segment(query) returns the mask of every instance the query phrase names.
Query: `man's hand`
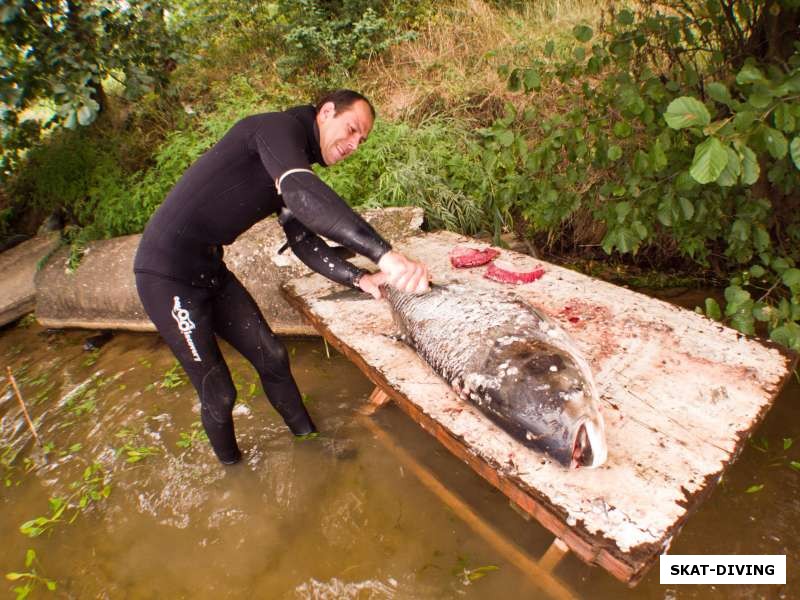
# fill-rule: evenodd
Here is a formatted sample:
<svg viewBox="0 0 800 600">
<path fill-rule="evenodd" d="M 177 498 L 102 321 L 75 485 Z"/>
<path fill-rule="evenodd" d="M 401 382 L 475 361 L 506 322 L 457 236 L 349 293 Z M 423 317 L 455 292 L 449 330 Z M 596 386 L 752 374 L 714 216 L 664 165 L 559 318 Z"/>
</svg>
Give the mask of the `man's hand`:
<svg viewBox="0 0 800 600">
<path fill-rule="evenodd" d="M 378 263 L 378 267 L 386 277 L 386 282 L 400 291 L 408 293 L 422 293 L 429 290 L 429 278 L 426 266 L 422 262 L 413 261 L 396 251 L 389 251 L 382 256 Z"/>
<path fill-rule="evenodd" d="M 386 282 L 386 274 L 380 271 L 375 273 L 370 273 L 362 275 L 358 281 L 357 286 L 363 291 L 373 296 L 376 300 L 381 299 L 382 294 L 379 286 Z"/>
</svg>

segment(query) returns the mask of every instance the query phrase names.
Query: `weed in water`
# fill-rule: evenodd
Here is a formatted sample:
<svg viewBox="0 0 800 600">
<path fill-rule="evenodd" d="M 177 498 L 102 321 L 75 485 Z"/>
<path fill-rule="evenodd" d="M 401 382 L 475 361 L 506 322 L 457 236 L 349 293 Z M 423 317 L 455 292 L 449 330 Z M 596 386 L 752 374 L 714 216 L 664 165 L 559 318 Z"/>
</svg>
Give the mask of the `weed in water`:
<svg viewBox="0 0 800 600">
<path fill-rule="evenodd" d="M 99 358 L 100 350 L 96 349 L 91 351 L 88 355 L 82 362 L 82 366 L 87 367 L 93 366 Z"/>
<path fill-rule="evenodd" d="M 72 493 L 67 497 L 55 496 L 48 499 L 50 511 L 48 515 L 40 516 L 25 522 L 20 527 L 20 532 L 29 537 L 37 537 L 53 528 L 57 524 L 64 521 L 66 511 L 73 511 L 68 521 L 72 523 L 80 513 L 86 510 L 94 503 L 108 498 L 111 491 L 110 476 L 104 471 L 99 463 L 95 462 L 84 470 L 81 479 L 70 483 L 69 488 Z"/>
<path fill-rule="evenodd" d="M 18 582 L 21 584 L 12 589 L 16 594 L 16 600 L 22 600 L 28 597 L 33 590 L 40 586 L 44 586 L 50 592 L 57 590 L 57 585 L 55 581 L 42 576 L 38 571 L 42 568 L 33 549 L 28 549 L 26 553 L 25 567 L 29 571 L 21 572 L 10 572 L 5 574 L 6 580 Z"/>
<path fill-rule="evenodd" d="M 116 449 L 116 455 L 117 457 L 124 453 L 126 457 L 125 462 L 130 463 L 137 463 L 149 457 L 160 453 L 160 451 L 157 447 L 149 446 L 135 446 L 131 443 L 127 443 L 120 448 Z"/>
<path fill-rule="evenodd" d="M 34 313 L 29 313 L 22 318 L 17 322 L 17 327 L 22 328 L 28 328 L 32 325 L 36 323 L 36 319 Z"/>
<path fill-rule="evenodd" d="M 180 432 L 180 439 L 175 443 L 178 447 L 186 449 L 190 448 L 196 441 L 201 441 L 208 442 L 208 437 L 202 426 L 201 421 L 194 421 L 189 432 Z"/>
<path fill-rule="evenodd" d="M 143 445 L 136 442 L 137 432 L 130 428 L 125 427 L 119 430 L 115 435 L 117 439 L 124 440 L 124 444 L 120 447 L 115 449 L 115 457 L 119 457 L 124 454 L 126 463 L 136 463 L 161 452 L 157 447 Z"/>
<path fill-rule="evenodd" d="M 4 445 L 0 454 L 0 464 L 3 468 L 3 482 L 5 487 L 10 487 L 13 485 L 18 485 L 20 481 L 14 481 L 13 476 L 18 469 L 19 468 L 13 464 L 20 451 L 9 445 Z"/>
<path fill-rule="evenodd" d="M 184 385 L 187 381 L 186 376 L 179 362 L 175 360 L 172 367 L 166 371 L 160 385 L 161 389 L 173 389 Z"/>
<path fill-rule="evenodd" d="M 488 565 L 471 568 L 468 565 L 468 561 L 465 557 L 459 556 L 457 559 L 457 566 L 452 570 L 453 574 L 458 577 L 465 586 L 469 585 L 473 582 L 484 577 L 490 573 L 499 570 L 499 567 L 492 565 Z"/>
</svg>

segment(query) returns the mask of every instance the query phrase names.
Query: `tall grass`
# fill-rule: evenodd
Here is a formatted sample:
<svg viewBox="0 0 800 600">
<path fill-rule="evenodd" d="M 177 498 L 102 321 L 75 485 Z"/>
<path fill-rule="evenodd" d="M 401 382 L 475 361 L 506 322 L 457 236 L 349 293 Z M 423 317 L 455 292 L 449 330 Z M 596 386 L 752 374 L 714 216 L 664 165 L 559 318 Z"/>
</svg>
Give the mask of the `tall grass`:
<svg viewBox="0 0 800 600">
<path fill-rule="evenodd" d="M 505 102 L 520 103 L 520 96 L 508 91 L 504 77 L 498 76 L 498 69 L 502 64 L 521 63 L 532 57 L 542 58 L 542 50 L 548 40 L 572 43 L 571 28 L 578 23 L 595 23 L 601 16 L 597 3 L 586 0 L 545 0 L 541 2 L 468 0 L 464 2 L 440 4 L 438 10 L 419 31 L 415 39 L 396 45 L 386 53 L 362 64 L 357 77 L 361 87 L 377 101 L 387 118 L 416 122 L 433 115 L 472 119 L 483 125 L 502 115 Z"/>
<path fill-rule="evenodd" d="M 480 154 L 463 124 L 457 121 L 431 120 L 415 127 L 402 123 L 378 121 L 369 139 L 357 152 L 342 163 L 328 169 L 319 169 L 321 177 L 355 206 L 370 207 L 393 206 L 418 206 L 424 209 L 428 226 L 432 228 L 443 228 L 466 233 L 475 233 L 487 226 L 481 193 Z"/>
</svg>

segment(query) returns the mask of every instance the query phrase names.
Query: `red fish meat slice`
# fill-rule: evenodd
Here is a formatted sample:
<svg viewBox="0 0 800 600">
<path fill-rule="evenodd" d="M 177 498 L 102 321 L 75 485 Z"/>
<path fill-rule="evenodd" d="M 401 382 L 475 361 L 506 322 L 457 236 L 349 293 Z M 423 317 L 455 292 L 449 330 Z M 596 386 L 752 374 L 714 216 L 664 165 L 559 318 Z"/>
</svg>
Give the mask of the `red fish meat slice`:
<svg viewBox="0 0 800 600">
<path fill-rule="evenodd" d="M 480 249 L 472 247 L 459 245 L 453 248 L 449 254 L 450 261 L 453 267 L 458 268 L 464 268 L 484 265 L 500 255 L 500 252 L 490 247 Z"/>
<path fill-rule="evenodd" d="M 505 261 L 495 261 L 488 266 L 484 277 L 496 281 L 504 283 L 529 283 L 541 278 L 545 271 L 541 266 L 531 270 L 520 270 L 517 266 Z"/>
</svg>

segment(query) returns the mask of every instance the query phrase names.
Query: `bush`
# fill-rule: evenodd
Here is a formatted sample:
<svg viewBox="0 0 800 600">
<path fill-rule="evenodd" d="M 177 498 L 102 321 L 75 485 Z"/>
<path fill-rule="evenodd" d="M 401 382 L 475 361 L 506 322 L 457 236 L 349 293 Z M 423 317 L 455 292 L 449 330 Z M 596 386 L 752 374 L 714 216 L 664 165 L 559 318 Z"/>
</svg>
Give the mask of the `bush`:
<svg viewBox="0 0 800 600">
<path fill-rule="evenodd" d="M 705 267 L 713 267 L 729 277 L 724 318 L 740 331 L 754 334 L 757 322 L 763 323 L 773 340 L 800 350 L 800 271 L 795 266 L 800 258 L 800 136 L 800 54 L 797 49 L 786 58 L 743 56 L 747 42 L 727 35 L 725 7 L 715 0 L 704 3 L 681 2 L 684 12 L 663 13 L 651 6 L 637 15 L 627 10 L 614 14 L 599 37 L 586 25 L 574 28 L 577 45 L 556 58 L 549 43 L 546 57 L 526 66 L 505 69 L 510 89 L 532 94 L 554 88 L 569 102 L 553 115 L 539 116 L 532 107 L 518 115 L 512 112 L 483 132 L 488 176 L 498 182 L 494 200 L 500 214 L 519 211 L 534 234 L 565 226 L 581 212 L 602 226 L 600 244 L 607 253 L 637 254 L 641 249 L 665 247 Z M 759 4 L 740 0 L 732 4 L 741 21 L 751 23 L 753 35 L 758 32 Z M 707 302 L 707 315 L 722 319 L 723 313 L 714 301 Z M 797 9 L 784 8 L 787 19 L 796 18 Z"/>
</svg>

